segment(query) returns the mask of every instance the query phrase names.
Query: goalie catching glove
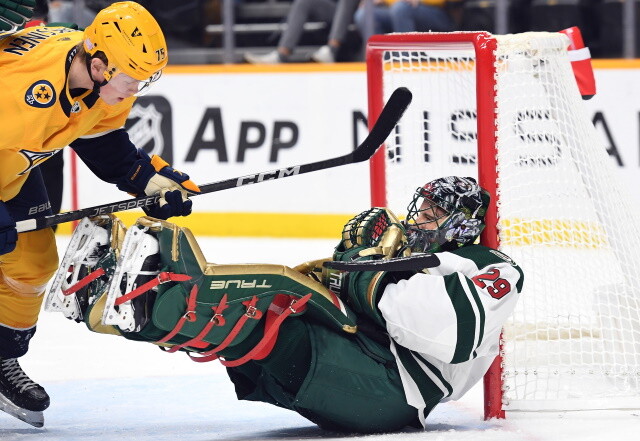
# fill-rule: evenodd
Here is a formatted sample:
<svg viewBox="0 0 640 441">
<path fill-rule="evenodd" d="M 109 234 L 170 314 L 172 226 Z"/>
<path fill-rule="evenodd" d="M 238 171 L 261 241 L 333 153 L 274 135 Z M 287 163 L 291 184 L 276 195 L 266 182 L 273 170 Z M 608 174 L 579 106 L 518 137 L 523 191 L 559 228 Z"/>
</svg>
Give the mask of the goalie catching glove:
<svg viewBox="0 0 640 441">
<path fill-rule="evenodd" d="M 157 195 L 161 196 L 156 204 L 143 208 L 146 214 L 152 217 L 165 220 L 173 216 L 188 216 L 192 210 L 192 201 L 188 199 L 188 195 L 200 193 L 199 187 L 191 181 L 188 175 L 172 168 L 168 163 L 158 156 L 149 157 L 143 150 L 138 149 L 138 159 L 133 165 L 127 174 L 125 180 L 118 183 L 118 188 L 135 196 L 147 195 L 148 196 Z"/>
<path fill-rule="evenodd" d="M 342 239 L 336 248 L 333 257 L 333 261 L 361 261 L 387 259 L 398 257 L 405 257 L 410 255 L 405 230 L 398 219 L 390 210 L 381 208 L 373 208 L 358 215 L 349 221 L 345 226 L 342 233 Z M 377 306 L 379 299 L 387 284 L 410 277 L 416 272 L 355 271 L 347 273 L 339 270 L 323 268 L 323 283 L 342 298 L 359 316 L 365 316 L 384 328 L 385 322 Z"/>
</svg>

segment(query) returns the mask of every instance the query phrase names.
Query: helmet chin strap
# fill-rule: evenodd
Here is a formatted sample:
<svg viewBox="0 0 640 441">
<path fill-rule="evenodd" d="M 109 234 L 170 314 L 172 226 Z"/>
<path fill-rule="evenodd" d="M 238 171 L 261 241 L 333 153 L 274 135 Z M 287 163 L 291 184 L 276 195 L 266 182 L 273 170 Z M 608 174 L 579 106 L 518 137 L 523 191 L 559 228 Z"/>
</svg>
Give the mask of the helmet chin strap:
<svg viewBox="0 0 640 441">
<path fill-rule="evenodd" d="M 93 83 L 93 91 L 97 94 L 99 94 L 100 90 L 100 88 L 108 84 L 108 81 L 105 79 L 101 82 L 94 80 L 91 71 L 91 62 L 93 58 L 94 57 L 86 57 L 85 59 L 85 63 L 89 77 Z"/>
</svg>

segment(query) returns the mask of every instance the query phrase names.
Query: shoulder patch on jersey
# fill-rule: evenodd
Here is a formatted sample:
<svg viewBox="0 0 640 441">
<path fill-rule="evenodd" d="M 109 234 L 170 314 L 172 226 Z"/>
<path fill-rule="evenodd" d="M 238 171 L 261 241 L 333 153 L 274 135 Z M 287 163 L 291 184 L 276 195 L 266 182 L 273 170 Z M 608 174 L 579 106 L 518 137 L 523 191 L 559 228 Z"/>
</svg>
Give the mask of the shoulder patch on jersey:
<svg viewBox="0 0 640 441">
<path fill-rule="evenodd" d="M 491 249 L 490 248 L 489 252 L 495 255 L 513 266 L 517 266 L 516 265 L 515 261 L 505 254 L 497 250 Z"/>
<path fill-rule="evenodd" d="M 41 108 L 47 108 L 52 106 L 56 100 L 56 93 L 52 84 L 46 80 L 39 80 L 32 84 L 27 90 L 25 96 L 25 102 L 32 107 Z"/>
</svg>

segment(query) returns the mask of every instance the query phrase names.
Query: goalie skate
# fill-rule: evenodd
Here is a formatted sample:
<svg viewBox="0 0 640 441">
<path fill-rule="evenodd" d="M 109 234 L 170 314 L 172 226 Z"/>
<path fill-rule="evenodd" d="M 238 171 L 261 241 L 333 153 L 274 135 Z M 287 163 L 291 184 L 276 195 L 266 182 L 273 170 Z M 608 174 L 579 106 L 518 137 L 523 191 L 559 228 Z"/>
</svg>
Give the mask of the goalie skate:
<svg viewBox="0 0 640 441">
<path fill-rule="evenodd" d="M 78 283 L 85 279 L 93 270 L 99 260 L 109 251 L 110 243 L 110 221 L 107 216 L 105 223 L 105 218 L 94 219 L 84 218 L 77 227 L 74 232 L 58 270 L 54 276 L 45 303 L 45 311 L 61 311 L 66 317 L 77 321 L 81 321 L 89 303 L 87 286 L 78 290 Z"/>
<path fill-rule="evenodd" d="M 160 264 L 159 244 L 155 236 L 149 233 L 147 228 L 136 226 L 127 231 L 112 279 L 109 285 L 102 320 L 103 325 L 114 325 L 126 332 L 137 332 L 150 320 L 150 309 L 153 305 L 157 289 L 153 288 L 135 297 L 125 301 L 117 301 L 122 297 L 138 288 L 159 274 Z"/>
</svg>

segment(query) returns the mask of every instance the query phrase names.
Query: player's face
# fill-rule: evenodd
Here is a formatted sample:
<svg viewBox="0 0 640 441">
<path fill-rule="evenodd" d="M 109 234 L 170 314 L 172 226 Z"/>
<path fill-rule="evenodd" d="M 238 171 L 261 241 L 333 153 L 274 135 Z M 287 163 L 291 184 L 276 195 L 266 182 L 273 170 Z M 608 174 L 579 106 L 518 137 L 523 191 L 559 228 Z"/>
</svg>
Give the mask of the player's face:
<svg viewBox="0 0 640 441">
<path fill-rule="evenodd" d="M 107 104 L 112 105 L 116 104 L 134 95 L 137 96 L 141 96 L 147 93 L 152 84 L 160 78 L 162 71 L 158 71 L 147 80 L 143 81 L 135 79 L 124 73 L 118 73 L 113 76 L 106 85 L 100 89 L 100 96 Z"/>
<path fill-rule="evenodd" d="M 425 198 L 420 206 L 418 214 L 416 217 L 415 222 L 416 227 L 425 230 L 434 230 L 447 219 L 447 212 L 430 200 Z"/>
<path fill-rule="evenodd" d="M 111 80 L 106 85 L 100 88 L 100 96 L 108 105 L 114 105 L 138 93 L 141 82 L 123 73 L 120 73 L 111 78 Z"/>
</svg>

